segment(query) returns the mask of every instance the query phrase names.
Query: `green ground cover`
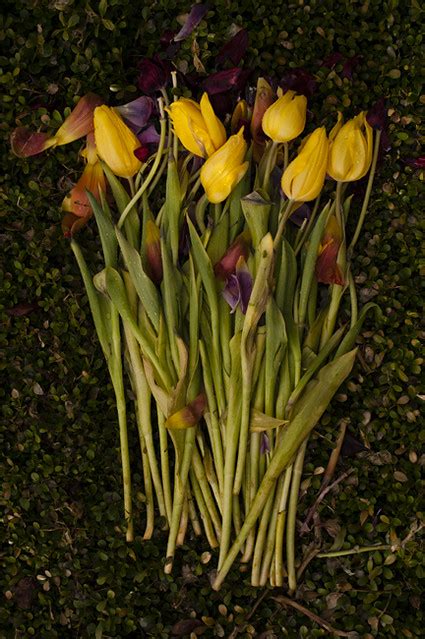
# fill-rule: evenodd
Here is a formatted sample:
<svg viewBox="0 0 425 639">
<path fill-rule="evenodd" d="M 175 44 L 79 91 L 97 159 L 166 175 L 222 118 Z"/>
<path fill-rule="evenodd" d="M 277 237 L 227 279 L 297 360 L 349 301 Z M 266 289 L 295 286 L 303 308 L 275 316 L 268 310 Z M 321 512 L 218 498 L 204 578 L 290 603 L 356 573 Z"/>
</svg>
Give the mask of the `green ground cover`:
<svg viewBox="0 0 425 639">
<path fill-rule="evenodd" d="M 304 637 L 333 636 L 303 612 L 279 598 L 285 592 L 253 589 L 235 567 L 219 594 L 210 589 L 211 566 L 201 542 L 189 539 L 178 554 L 173 576 L 163 575 L 165 537 L 158 531 L 150 542 L 141 542 L 144 519 L 143 493 L 135 491 L 137 541 L 128 547 L 123 532 L 118 432 L 112 394 L 80 277 L 67 241 L 62 237 L 60 204 L 80 169 L 76 161 L 78 143 L 29 160 L 17 160 L 8 149 L 9 132 L 18 124 L 39 127 L 41 123 L 60 126 L 66 108 L 87 91 L 96 91 L 112 104 L 136 97 L 137 60 L 156 51 L 162 31 L 180 28 L 176 17 L 190 9 L 190 3 L 169 0 L 138 3 L 127 0 L 21 0 L 4 2 L 0 28 L 1 54 L 3 171 L 0 241 L 3 261 L 0 286 L 0 349 L 2 422 L 0 428 L 1 507 L 0 638 L 189 637 L 192 631 L 207 637 Z M 358 249 L 354 269 L 362 303 L 372 299 L 382 308 L 382 318 L 369 316 L 361 336 L 359 360 L 349 382 L 342 389 L 310 443 L 304 479 L 310 485 L 308 499 L 301 499 L 299 515 L 301 522 L 321 482 L 314 470 L 326 465 L 341 419 L 350 419 L 349 434 L 365 448 L 354 456 L 355 442 L 340 460 L 336 476 L 347 475 L 323 500 L 314 532 L 304 537 L 297 553 L 301 557 L 315 541 L 338 550 L 381 544 L 392 548 L 311 561 L 306 569 L 294 600 L 344 633 L 357 632 L 359 637 L 420 637 L 423 625 L 420 606 L 423 553 L 420 544 L 422 447 L 425 435 L 419 412 L 424 399 L 420 384 L 422 359 L 420 253 L 423 219 L 420 198 L 423 174 L 408 161 L 420 154 L 419 110 L 422 103 L 420 70 L 423 14 L 417 1 L 288 2 L 215 1 L 193 36 L 183 42 L 177 57 L 182 68 L 193 69 L 194 36 L 202 64 L 209 70 L 232 25 L 244 26 L 251 36 L 245 66 L 278 77 L 301 65 L 314 75 L 318 86 L 310 104 L 319 119 L 332 119 L 338 109 L 350 117 L 384 96 L 388 110 L 391 150 L 385 154 L 375 182 L 375 195 Z M 93 223 L 81 233 L 79 241 L 95 269 L 99 247 Z M 344 77 L 342 60 L 332 70 L 319 62 L 337 51 L 346 59 L 361 56 L 350 77 Z M 137 439 L 133 430 L 134 488 L 142 487 Z"/>
</svg>

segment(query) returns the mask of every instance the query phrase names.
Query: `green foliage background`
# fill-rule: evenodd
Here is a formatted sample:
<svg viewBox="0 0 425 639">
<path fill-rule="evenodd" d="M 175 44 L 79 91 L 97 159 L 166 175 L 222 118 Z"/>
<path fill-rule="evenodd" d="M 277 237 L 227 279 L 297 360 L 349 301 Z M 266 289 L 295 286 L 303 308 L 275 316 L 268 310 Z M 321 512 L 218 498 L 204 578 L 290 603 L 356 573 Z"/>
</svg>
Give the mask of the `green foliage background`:
<svg viewBox="0 0 425 639">
<path fill-rule="evenodd" d="M 68 243 L 62 238 L 60 203 L 78 174 L 77 144 L 28 160 L 16 160 L 8 149 L 9 132 L 17 125 L 58 127 L 70 106 L 87 91 L 96 91 L 112 104 L 136 97 L 137 60 L 156 51 L 162 30 L 180 28 L 176 18 L 190 9 L 188 2 L 166 0 L 143 3 L 132 0 L 6 0 L 0 26 L 3 113 L 0 124 L 4 162 L 0 240 L 3 263 L 0 300 L 1 396 L 0 459 L 2 490 L 0 636 L 5 638 L 170 637 L 172 629 L 187 638 L 197 624 L 186 620 L 201 620 L 205 637 L 314 637 L 330 635 L 306 616 L 273 600 L 271 590 L 253 607 L 263 593 L 250 587 L 236 567 L 221 593 L 211 592 L 208 578 L 215 558 L 204 564 L 203 545 L 188 538 L 171 577 L 162 574 L 165 536 L 159 531 L 152 541 L 126 546 L 123 531 L 118 434 L 111 389 L 91 321 L 87 300 Z M 373 298 L 383 310 L 383 319 L 370 318 L 361 339 L 361 359 L 349 383 L 343 388 L 310 444 L 305 476 L 311 501 L 321 482 L 314 469 L 326 465 L 340 419 L 350 417 L 352 434 L 369 450 L 340 462 L 337 473 L 354 470 L 326 499 L 320 510 L 322 545 L 348 548 L 409 538 L 395 554 L 385 551 L 310 562 L 296 596 L 299 602 L 343 631 L 356 631 L 360 637 L 420 637 L 423 626 L 419 602 L 423 572 L 418 528 L 421 506 L 421 447 L 425 433 L 420 421 L 421 319 L 420 243 L 422 239 L 420 195 L 423 175 L 405 161 L 419 154 L 419 106 L 424 103 L 420 73 L 423 14 L 417 1 L 382 0 L 263 2 L 221 0 L 210 3 L 210 12 L 177 54 L 181 64 L 193 69 L 192 41 L 195 36 L 206 71 L 235 24 L 246 28 L 251 36 L 246 65 L 277 78 L 292 67 L 303 66 L 315 75 L 319 87 L 310 105 L 318 120 L 332 121 L 338 109 L 350 116 L 385 96 L 390 114 L 391 150 L 385 157 L 376 182 L 374 197 L 354 267 L 362 301 Z M 318 63 L 336 50 L 345 56 L 362 55 L 351 80 L 341 76 L 341 63 L 332 71 Z M 137 529 L 143 531 L 144 510 L 137 442 L 133 434 Z M 96 269 L 98 244 L 92 224 L 80 235 L 80 243 Z M 298 551 L 300 556 L 312 539 L 306 537 Z M 305 498 L 300 504 L 300 520 L 309 503 Z M 38 305 L 30 313 L 25 304 Z"/>
</svg>

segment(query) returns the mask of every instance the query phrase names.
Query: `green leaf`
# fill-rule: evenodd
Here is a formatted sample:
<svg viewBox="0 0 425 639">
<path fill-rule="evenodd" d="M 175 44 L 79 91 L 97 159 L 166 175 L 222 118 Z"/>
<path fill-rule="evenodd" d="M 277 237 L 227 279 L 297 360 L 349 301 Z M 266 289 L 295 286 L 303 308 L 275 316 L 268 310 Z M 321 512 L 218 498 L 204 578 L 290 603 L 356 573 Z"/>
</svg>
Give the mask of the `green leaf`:
<svg viewBox="0 0 425 639">
<path fill-rule="evenodd" d="M 116 267 L 117 263 L 117 250 L 118 246 L 117 239 L 110 215 L 108 215 L 109 207 L 108 208 L 108 213 L 106 209 L 107 204 L 103 197 L 102 207 L 92 193 L 87 192 L 88 198 L 94 213 L 100 236 L 104 257 L 105 265 L 108 266 Z"/>
<path fill-rule="evenodd" d="M 141 257 L 137 250 L 131 246 L 119 229 L 115 226 L 115 231 L 121 250 L 125 264 L 130 274 L 134 286 L 143 306 L 157 333 L 159 329 L 160 315 L 160 300 L 158 292 L 153 282 L 145 272 L 143 268 Z"/>
<path fill-rule="evenodd" d="M 178 260 L 179 238 L 180 215 L 181 209 L 181 189 L 176 162 L 171 154 L 167 168 L 166 195 L 163 218 L 163 222 L 165 227 L 167 240 L 171 250 L 173 264 L 176 265 Z"/>
<path fill-rule="evenodd" d="M 315 266 L 317 258 L 319 247 L 328 218 L 330 210 L 330 203 L 328 203 L 322 211 L 318 219 L 312 232 L 304 263 L 301 283 L 299 305 L 299 326 L 302 331 L 304 324 L 307 310 L 310 291 L 314 275 Z"/>
<path fill-rule="evenodd" d="M 110 302 L 101 295 L 96 289 L 93 283 L 93 277 L 89 270 L 80 248 L 76 242 L 72 239 L 71 245 L 81 273 L 86 290 L 93 319 L 96 331 L 106 360 L 110 360 L 111 354 L 110 330 L 111 317 Z"/>
<path fill-rule="evenodd" d="M 352 349 L 355 343 L 356 339 L 360 332 L 366 316 L 370 309 L 375 308 L 377 314 L 381 316 L 382 312 L 378 305 L 374 302 L 370 302 L 365 305 L 360 313 L 357 321 L 354 325 L 348 332 L 342 341 L 336 353 L 336 357 L 340 356 Z"/>
</svg>

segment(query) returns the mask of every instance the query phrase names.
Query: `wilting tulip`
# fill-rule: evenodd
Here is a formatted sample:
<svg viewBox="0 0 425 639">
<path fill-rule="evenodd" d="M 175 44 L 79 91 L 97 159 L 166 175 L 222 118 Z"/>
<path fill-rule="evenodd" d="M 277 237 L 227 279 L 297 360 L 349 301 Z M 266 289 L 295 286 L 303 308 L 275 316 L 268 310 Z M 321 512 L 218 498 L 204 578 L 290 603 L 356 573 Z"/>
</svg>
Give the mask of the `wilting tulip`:
<svg viewBox="0 0 425 639">
<path fill-rule="evenodd" d="M 246 314 L 253 287 L 253 279 L 249 271 L 243 256 L 241 256 L 237 262 L 235 271 L 228 279 L 222 294 L 225 300 L 231 308 L 231 313 L 235 312 L 238 306 L 243 314 Z"/>
<path fill-rule="evenodd" d="M 238 260 L 242 257 L 247 261 L 250 251 L 251 237 L 249 231 L 245 230 L 237 236 L 233 243 L 229 247 L 226 252 L 214 266 L 214 272 L 217 277 L 222 280 L 227 280 L 235 271 Z"/>
<path fill-rule="evenodd" d="M 247 145 L 243 136 L 243 128 L 235 135 L 231 136 L 227 142 L 206 161 L 201 170 L 200 176 L 201 182 L 205 190 L 208 200 L 213 203 L 219 203 L 225 200 L 244 175 L 248 167 L 249 162 L 243 162 L 247 151 Z"/>
<path fill-rule="evenodd" d="M 341 269 L 337 262 L 338 255 L 342 239 L 342 232 L 336 216 L 332 215 L 327 224 L 321 243 L 319 250 L 319 254 L 316 262 L 315 273 L 317 281 L 322 283 L 344 285 L 345 283 Z"/>
<path fill-rule="evenodd" d="M 263 154 L 265 146 L 265 136 L 262 127 L 262 122 L 264 114 L 273 102 L 274 98 L 274 93 L 270 85 L 265 79 L 260 77 L 257 82 L 256 95 L 251 119 L 250 130 L 254 144 L 253 145 L 253 157 L 256 162 L 259 162 Z"/>
<path fill-rule="evenodd" d="M 204 93 L 199 104 L 190 99 L 181 98 L 170 105 L 169 110 L 175 132 L 184 147 L 195 155 L 206 158 L 210 156 L 226 142 L 226 134 L 224 126 L 215 114 L 212 107 L 207 94 Z"/>
<path fill-rule="evenodd" d="M 281 186 L 286 196 L 290 199 L 299 202 L 309 201 L 315 199 L 319 194 L 322 189 L 324 182 L 326 173 L 328 157 L 329 142 L 326 135 L 326 131 L 324 127 L 319 127 L 305 139 L 298 155 L 288 166 L 282 175 Z"/>
<path fill-rule="evenodd" d="M 207 407 L 206 395 L 204 393 L 200 393 L 193 401 L 168 417 L 165 423 L 166 428 L 171 429 L 179 429 L 177 430 L 185 429 L 196 426 Z"/>
<path fill-rule="evenodd" d="M 342 182 L 349 182 L 358 180 L 364 176 L 368 171 L 370 167 L 372 159 L 373 141 L 373 131 L 366 119 L 366 112 L 361 112 L 359 115 L 342 125 L 342 118 L 339 114 L 337 125 L 332 130 L 330 134 L 330 145 L 328 169 L 328 173 L 334 180 Z"/>
<path fill-rule="evenodd" d="M 93 211 L 87 193 L 88 191 L 100 202 L 100 191 L 106 192 L 106 182 L 104 173 L 101 164 L 98 160 L 95 146 L 93 133 L 87 137 L 87 145 L 81 154 L 86 160 L 86 165 L 80 178 L 76 184 L 64 199 L 62 205 L 62 209 L 67 212 L 62 222 L 62 228 L 66 237 L 72 236 L 76 231 L 85 226 L 92 215 Z"/>
<path fill-rule="evenodd" d="M 12 151 L 19 157 L 29 157 L 40 153 L 49 148 L 70 143 L 90 133 L 93 129 L 93 113 L 96 107 L 102 104 L 101 98 L 95 94 L 89 93 L 81 98 L 73 110 L 53 136 L 40 132 L 34 133 L 25 127 L 19 127 L 12 132 L 11 139 Z"/>
<path fill-rule="evenodd" d="M 294 91 L 288 90 L 275 102 L 267 109 L 263 116 L 262 125 L 263 130 L 274 142 L 283 143 L 295 139 L 304 129 L 306 120 L 307 98 L 303 95 L 296 95 Z"/>
<path fill-rule="evenodd" d="M 128 128 L 115 110 L 104 105 L 95 109 L 94 116 L 94 129 L 97 152 L 99 157 L 106 162 L 114 174 L 120 177 L 129 178 L 135 175 L 139 170 L 141 166 L 140 160 L 136 157 L 134 152 L 140 147 L 140 143 L 132 131 Z"/>
</svg>

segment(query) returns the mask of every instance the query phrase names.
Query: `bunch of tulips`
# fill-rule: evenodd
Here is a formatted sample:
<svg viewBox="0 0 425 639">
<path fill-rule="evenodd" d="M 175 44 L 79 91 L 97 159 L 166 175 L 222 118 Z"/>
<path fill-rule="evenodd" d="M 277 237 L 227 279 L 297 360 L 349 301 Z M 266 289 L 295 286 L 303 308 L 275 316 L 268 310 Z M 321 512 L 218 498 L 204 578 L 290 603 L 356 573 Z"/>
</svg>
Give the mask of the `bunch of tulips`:
<svg viewBox="0 0 425 639">
<path fill-rule="evenodd" d="M 216 115 L 206 92 L 199 103 L 184 97 L 171 102 L 165 90 L 158 100 L 156 121 L 159 131 L 147 123 L 146 108 L 151 118 L 153 99 L 144 97 L 122 107 L 109 108 L 95 95 L 84 96 L 53 136 L 16 128 L 11 143 L 16 155 L 27 156 L 86 136 L 84 173 L 64 201 L 64 228 L 79 266 L 116 397 L 122 462 L 124 503 L 128 542 L 134 538 L 134 524 L 127 415 L 132 396 L 140 443 L 146 511 L 145 540 L 153 534 L 155 517 L 168 536 L 165 571 L 171 572 L 176 549 L 189 535 L 204 536 L 211 549 L 218 548 L 218 568 L 213 587 L 218 590 L 235 560 L 251 566 L 251 584 L 296 587 L 296 511 L 307 440 L 342 382 L 349 376 L 356 357 L 355 341 L 371 303 L 359 310 L 350 261 L 367 211 L 377 159 L 380 133 L 371 129 L 365 111 L 343 124 L 341 115 L 328 135 L 324 125 L 297 142 L 306 125 L 307 98 L 290 90 L 276 92 L 260 77 L 252 105 L 240 100 L 224 123 Z M 93 276 L 74 235 L 94 215 L 105 262 L 103 270 Z M 346 232 L 352 198 L 346 194 L 347 185 L 368 175 L 362 208 Z M 348 298 L 342 313 L 340 305 L 345 294 Z M 147 131 L 151 136 L 148 142 L 140 142 Z"/>
</svg>

